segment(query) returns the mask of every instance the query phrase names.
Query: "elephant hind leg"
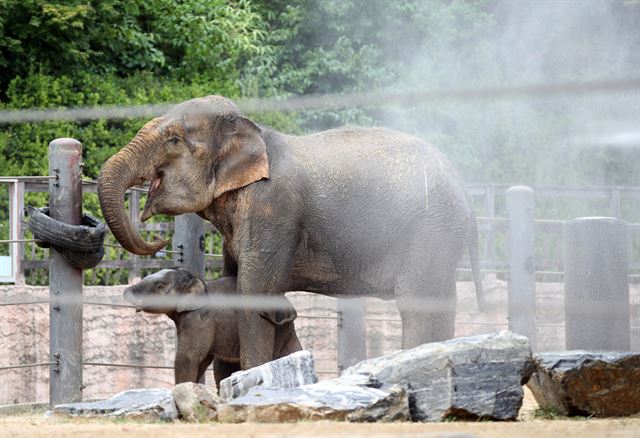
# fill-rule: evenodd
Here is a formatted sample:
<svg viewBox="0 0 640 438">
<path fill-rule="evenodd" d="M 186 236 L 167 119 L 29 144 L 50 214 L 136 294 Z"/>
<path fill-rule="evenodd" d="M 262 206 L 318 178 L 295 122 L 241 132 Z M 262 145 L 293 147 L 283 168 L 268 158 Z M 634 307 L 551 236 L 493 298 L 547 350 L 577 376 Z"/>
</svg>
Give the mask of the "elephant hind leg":
<svg viewBox="0 0 640 438">
<path fill-rule="evenodd" d="M 456 293 L 455 270 L 460 257 L 460 252 L 450 250 L 457 245 L 448 246 L 431 241 L 413 245 L 416 251 L 410 251 L 408 259 L 410 262 L 396 278 L 394 292 L 396 299 L 396 303 L 402 319 L 403 335 L 402 345 L 404 349 L 415 347 L 424 343 L 441 341 L 453 338 L 455 330 Z M 423 248 L 439 248 L 443 251 L 425 254 Z"/>
<path fill-rule="evenodd" d="M 446 289 L 440 289 L 441 293 L 447 291 L 443 296 L 430 296 L 414 299 L 401 299 L 396 302 L 402 319 L 402 349 L 412 348 L 425 343 L 441 341 L 453 338 L 455 330 L 455 315 L 456 301 L 455 282 L 450 282 Z"/>
</svg>

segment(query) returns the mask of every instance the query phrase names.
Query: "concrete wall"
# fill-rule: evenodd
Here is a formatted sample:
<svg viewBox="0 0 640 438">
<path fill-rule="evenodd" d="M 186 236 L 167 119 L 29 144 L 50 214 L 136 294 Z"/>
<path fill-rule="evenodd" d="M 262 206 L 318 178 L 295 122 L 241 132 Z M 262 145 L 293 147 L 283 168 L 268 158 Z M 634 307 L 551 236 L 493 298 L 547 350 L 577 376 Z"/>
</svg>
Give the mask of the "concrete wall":
<svg viewBox="0 0 640 438">
<path fill-rule="evenodd" d="M 175 332 L 172 322 L 166 316 L 135 313 L 134 309 L 86 305 L 84 309 L 84 362 L 132 363 L 156 365 L 173 365 Z M 48 361 L 48 304 L 0 306 L 0 366 Z M 335 299 L 308 293 L 290 293 L 289 297 L 298 311 L 296 327 L 303 346 L 314 353 L 319 378 L 334 377 L 337 373 Z M 487 276 L 485 285 L 489 306 L 488 313 L 478 313 L 472 283 L 458 283 L 458 311 L 456 325 L 456 337 L 506 329 L 506 283 Z M 84 399 L 102 398 L 122 390 L 139 387 L 171 387 L 173 383 L 173 370 L 117 368 L 86 365 L 84 369 Z M 562 283 L 538 283 L 537 288 L 538 350 L 564 350 L 563 306 Z M 373 299 L 367 299 L 367 355 L 372 358 L 401 348 L 401 325 L 394 303 Z M 0 404 L 48 401 L 49 367 L 0 370 Z M 631 285 L 632 350 L 640 351 L 640 285 Z M 48 297 L 48 288 L 0 286 L 0 297 L 23 296 L 31 299 Z M 85 299 L 96 297 L 122 303 L 123 287 L 87 287 L 84 291 Z M 207 376 L 209 384 L 213 385 L 212 373 Z"/>
</svg>

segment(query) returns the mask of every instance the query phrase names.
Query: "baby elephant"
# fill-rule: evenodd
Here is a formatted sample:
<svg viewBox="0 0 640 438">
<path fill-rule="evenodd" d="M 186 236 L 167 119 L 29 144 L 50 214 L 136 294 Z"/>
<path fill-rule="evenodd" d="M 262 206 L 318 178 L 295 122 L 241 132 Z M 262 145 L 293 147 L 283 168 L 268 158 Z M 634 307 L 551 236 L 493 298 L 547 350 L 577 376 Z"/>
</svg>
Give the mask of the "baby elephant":
<svg viewBox="0 0 640 438">
<path fill-rule="evenodd" d="M 207 297 L 225 295 L 236 295 L 236 277 L 221 278 L 207 283 L 184 268 L 172 268 L 159 271 L 144 278 L 138 283 L 127 288 L 124 293 L 124 299 L 136 305 L 136 310 L 152 313 L 164 313 L 174 321 L 177 331 L 177 348 L 174 367 L 176 384 L 189 381 L 198 382 L 210 363 L 214 361 L 214 376 L 218 387 L 221 380 L 240 369 L 240 351 L 236 312 L 234 308 L 224 308 L 207 304 Z M 295 310 L 288 300 L 282 296 L 282 303 L 277 311 L 262 312 L 261 316 L 273 323 L 276 328 L 273 350 L 273 360 L 303 349 L 296 335 L 293 321 L 297 315 Z"/>
</svg>

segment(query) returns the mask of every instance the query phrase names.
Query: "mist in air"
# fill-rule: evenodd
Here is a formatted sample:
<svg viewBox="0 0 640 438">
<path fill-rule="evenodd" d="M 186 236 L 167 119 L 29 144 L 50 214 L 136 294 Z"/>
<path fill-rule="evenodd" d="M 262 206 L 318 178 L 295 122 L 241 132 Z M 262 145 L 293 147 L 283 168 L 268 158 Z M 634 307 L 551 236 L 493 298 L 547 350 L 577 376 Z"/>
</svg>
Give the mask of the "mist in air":
<svg viewBox="0 0 640 438">
<path fill-rule="evenodd" d="M 517 1 L 497 0 L 488 2 L 411 2 L 405 7 L 374 1 L 356 11 L 341 11 L 345 15 L 351 14 L 353 28 L 371 30 L 353 33 L 361 50 L 380 50 L 376 71 L 388 72 L 388 78 L 377 81 L 369 78 L 367 68 L 362 71 L 362 83 L 396 89 L 464 89 L 487 86 L 621 79 L 640 77 L 640 1 L 547 0 Z M 436 145 L 452 160 L 467 182 L 492 182 L 510 184 L 588 186 L 599 185 L 640 185 L 640 96 L 636 90 L 623 92 L 591 94 L 580 96 L 499 99 L 492 102 L 441 102 L 412 107 L 390 106 L 365 110 L 369 123 L 387 126 L 418 135 Z M 389 8 L 403 9 L 403 14 L 389 14 Z M 331 36 L 314 35 L 320 43 Z M 335 81 L 350 81 L 336 73 Z M 354 116 L 353 123 L 363 124 L 362 118 Z M 318 123 L 312 129 L 327 128 L 326 124 Z M 322 31 L 333 27 L 322 23 Z M 336 44 L 340 44 L 340 36 L 333 36 Z M 319 14 L 326 12 L 320 3 Z M 344 30 L 336 27 L 336 35 Z M 633 218 L 640 221 L 640 213 Z"/>
<path fill-rule="evenodd" d="M 305 29 L 306 38 L 326 46 L 345 46 L 343 62 L 358 62 L 376 54 L 378 62 L 362 68 L 358 78 L 341 75 L 338 60 L 335 74 L 328 79 L 332 88 L 315 87 L 311 92 L 355 91 L 362 92 L 379 88 L 395 90 L 459 90 L 535 84 L 550 84 L 632 79 L 640 78 L 640 0 L 497 0 L 484 2 L 366 1 L 357 8 L 337 8 L 335 2 L 311 2 L 320 18 Z M 588 190 L 601 186 L 640 187 L 640 91 L 631 88 L 623 91 L 551 96 L 498 98 L 486 101 L 434 101 L 410 107 L 391 103 L 384 107 L 344 111 L 338 119 L 312 112 L 306 125 L 309 130 L 319 130 L 341 125 L 345 118 L 353 123 L 386 126 L 419 136 L 438 147 L 449 158 L 467 183 L 493 183 L 502 186 L 516 185 L 573 187 Z M 569 220 L 580 217 L 613 215 L 609 199 L 546 198 L 536 195 L 535 219 Z M 536 227 L 535 247 L 536 271 L 563 271 L 563 226 L 559 221 L 556 227 Z M 562 296 L 562 276 L 537 276 L 537 281 L 555 282 L 559 295 L 545 296 L 545 285 L 536 292 L 544 309 L 537 315 L 562 314 L 563 303 L 554 300 Z M 488 256 L 488 246 L 480 248 L 483 267 L 506 268 L 506 229 L 499 230 L 494 238 L 496 255 Z M 619 217 L 631 223 L 640 223 L 640 200 L 627 197 L 621 201 Z M 631 252 L 630 273 L 637 274 L 640 251 L 640 228 L 630 228 Z M 494 216 L 505 218 L 504 189 L 496 191 Z M 482 197 L 475 197 L 477 216 L 488 216 Z M 349 23 L 348 30 L 353 40 L 344 42 L 345 29 L 332 21 Z M 487 245 L 486 223 L 480 244 Z M 458 310 L 475 306 L 462 302 Z M 361 51 L 348 51 L 355 46 Z"/>
</svg>

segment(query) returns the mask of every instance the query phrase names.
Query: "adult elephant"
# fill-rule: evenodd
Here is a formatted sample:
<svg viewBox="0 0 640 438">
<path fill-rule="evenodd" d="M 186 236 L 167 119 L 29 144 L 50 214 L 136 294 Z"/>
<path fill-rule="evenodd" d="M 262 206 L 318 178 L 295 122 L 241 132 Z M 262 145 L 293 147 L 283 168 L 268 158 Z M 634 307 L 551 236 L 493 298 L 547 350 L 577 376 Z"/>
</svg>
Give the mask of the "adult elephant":
<svg viewBox="0 0 640 438">
<path fill-rule="evenodd" d="M 479 305 L 482 301 L 478 264 L 477 226 L 465 187 L 456 170 L 438 150 L 418 138 L 383 128 L 341 128 L 303 136 L 286 135 L 256 124 L 242 115 L 233 102 L 218 96 L 209 96 L 180 103 L 164 116 L 149 121 L 125 147 L 105 162 L 98 180 L 99 201 L 110 229 L 124 248 L 140 256 L 156 253 L 167 241 L 146 242 L 132 227 L 124 205 L 125 191 L 130 187 L 150 180 L 148 199 L 142 217 L 143 221 L 155 214 L 178 214 L 195 212 L 212 223 L 224 236 L 224 274 L 238 276 L 238 292 L 242 297 L 283 295 L 285 291 L 304 290 L 333 296 L 356 295 L 395 299 L 402 318 L 404 348 L 453 337 L 456 300 L 455 269 L 466 247 L 469 251 Z M 239 333 L 242 369 L 270 361 L 275 329 L 255 308 L 242 311 Z"/>
</svg>

